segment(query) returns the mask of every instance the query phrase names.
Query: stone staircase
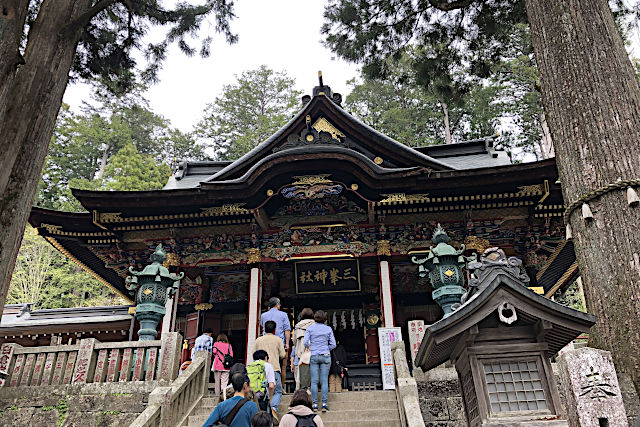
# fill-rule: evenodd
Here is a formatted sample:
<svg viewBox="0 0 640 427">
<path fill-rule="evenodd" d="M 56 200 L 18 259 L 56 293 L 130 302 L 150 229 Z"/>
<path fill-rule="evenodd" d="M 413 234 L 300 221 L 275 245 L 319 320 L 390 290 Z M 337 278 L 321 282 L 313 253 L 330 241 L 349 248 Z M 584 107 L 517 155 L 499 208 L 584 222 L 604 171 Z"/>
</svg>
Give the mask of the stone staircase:
<svg viewBox="0 0 640 427">
<path fill-rule="evenodd" d="M 391 391 L 373 391 L 369 392 L 355 392 L 329 393 L 328 404 L 330 411 L 326 413 L 319 413 L 326 427 L 401 427 L 401 422 L 395 392 Z M 218 398 L 204 397 L 194 409 L 183 426 L 190 427 L 201 427 L 218 402 Z M 284 395 L 279 408 L 279 414 L 284 415 L 287 411 L 292 395 Z"/>
</svg>

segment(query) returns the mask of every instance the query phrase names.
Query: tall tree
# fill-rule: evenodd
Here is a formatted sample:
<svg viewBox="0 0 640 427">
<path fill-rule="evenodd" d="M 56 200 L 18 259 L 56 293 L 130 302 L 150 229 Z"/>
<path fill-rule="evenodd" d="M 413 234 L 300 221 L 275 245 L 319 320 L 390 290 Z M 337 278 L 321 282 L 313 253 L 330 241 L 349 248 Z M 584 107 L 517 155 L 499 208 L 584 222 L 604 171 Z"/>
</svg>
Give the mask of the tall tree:
<svg viewBox="0 0 640 427">
<path fill-rule="evenodd" d="M 0 17 L 0 151 L 2 155 L 0 159 L 0 308 L 2 307 L 30 208 L 37 189 L 40 174 L 55 125 L 56 118 L 72 67 L 76 76 L 82 78 L 100 77 L 112 90 L 122 92 L 131 88 L 137 64 L 134 56 L 138 50 L 144 50 L 150 64 L 140 74 L 148 81 L 154 80 L 170 43 L 175 42 L 186 54 L 195 54 L 188 38 L 197 34 L 200 27 L 208 16 L 214 16 L 216 31 L 224 34 L 228 42 L 234 42 L 237 37 L 230 32 L 229 21 L 233 16 L 233 3 L 222 0 L 207 0 L 204 4 L 195 6 L 180 2 L 173 11 L 162 8 L 157 0 L 63 0 L 38 2 L 27 0 L 10 0 L 3 2 Z M 166 36 L 159 43 L 143 44 L 142 40 L 150 28 L 157 25 L 167 28 Z M 208 55 L 211 38 L 206 36 L 199 52 Z"/>
<path fill-rule="evenodd" d="M 554 143 L 564 198 L 568 204 L 621 178 L 626 180 L 637 179 L 640 162 L 640 88 L 610 7 L 606 0 L 524 0 L 520 1 L 438 0 L 413 1 L 405 0 L 385 0 L 367 3 L 354 0 L 334 0 L 326 10 L 328 43 L 347 59 L 378 62 L 412 38 L 427 45 L 438 41 L 438 37 L 448 36 L 451 43 L 458 46 L 466 64 L 478 75 L 490 71 L 490 59 L 499 60 L 502 47 L 507 45 L 515 24 L 529 22 L 540 79 L 542 101 Z M 617 367 L 631 375 L 638 391 L 640 387 L 640 288 L 640 209 L 629 207 L 622 187 L 600 194 L 589 202 L 595 219 L 585 221 L 577 208 L 570 216 L 581 273 L 584 279 L 588 310 L 600 318 L 591 335 L 591 344 L 611 350 Z M 616 12 L 623 11 L 624 2 L 614 1 Z"/>
<path fill-rule="evenodd" d="M 210 140 L 216 151 L 216 158 L 223 160 L 236 159 L 266 139 L 289 120 L 299 106 L 299 98 L 302 92 L 295 89 L 295 81 L 284 72 L 276 72 L 263 65 L 257 69 L 243 72 L 240 76 L 236 76 L 236 83 L 223 86 L 223 94 L 212 103 L 207 105 L 204 116 L 196 127 L 195 133 L 197 137 Z"/>
<path fill-rule="evenodd" d="M 146 107 L 146 100 L 138 95 L 135 100 L 128 99 L 123 102 L 99 100 L 98 104 L 85 108 L 82 113 L 69 112 L 68 106 L 63 105 L 45 163 L 41 185 L 35 202 L 40 206 L 63 210 L 81 210 L 80 206 L 70 193 L 69 187 L 89 189 L 109 188 L 103 183 L 104 179 L 119 181 L 119 177 L 104 176 L 111 161 L 125 146 L 132 145 L 136 153 L 144 158 L 145 167 L 156 169 L 163 165 L 170 167 L 178 160 L 203 160 L 208 159 L 203 145 L 196 142 L 192 135 L 170 127 L 169 121 L 154 113 Z M 154 189 L 161 188 L 164 182 L 160 184 L 154 179 L 146 184 L 145 189 Z M 125 190 L 138 190 L 139 185 L 129 188 L 121 183 L 119 187 Z"/>
<path fill-rule="evenodd" d="M 7 299 L 7 303 L 32 303 L 38 308 L 55 308 L 122 304 L 122 299 L 106 288 L 93 277 L 71 262 L 44 240 L 36 234 L 34 229 L 28 226 L 17 259 L 16 266 L 9 289 Z"/>
</svg>

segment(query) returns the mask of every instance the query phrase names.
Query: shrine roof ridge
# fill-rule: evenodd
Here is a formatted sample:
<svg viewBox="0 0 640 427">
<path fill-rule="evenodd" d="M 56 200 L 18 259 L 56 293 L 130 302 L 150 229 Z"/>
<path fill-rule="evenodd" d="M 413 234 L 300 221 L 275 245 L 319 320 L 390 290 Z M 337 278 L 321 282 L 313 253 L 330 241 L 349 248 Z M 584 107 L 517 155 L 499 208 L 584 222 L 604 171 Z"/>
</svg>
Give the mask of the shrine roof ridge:
<svg viewBox="0 0 640 427">
<path fill-rule="evenodd" d="M 484 281 L 487 285 L 482 287 L 481 291 L 475 293 L 461 306 L 450 315 L 434 323 L 426 328 L 424 337 L 416 358 L 416 365 L 426 369 L 430 369 L 446 361 L 456 344 L 457 339 L 470 327 L 487 317 L 494 311 L 495 307 L 485 313 L 476 313 L 484 305 L 502 288 L 506 289 L 541 309 L 552 317 L 565 320 L 567 324 L 557 328 L 552 328 L 548 334 L 554 338 L 549 339 L 549 350 L 551 354 L 555 354 L 573 339 L 566 331 L 587 332 L 596 323 L 596 316 L 566 307 L 537 294 L 502 270 L 497 268 L 489 272 Z M 447 336 L 449 330 L 453 331 L 451 336 Z"/>
<path fill-rule="evenodd" d="M 296 123 L 300 121 L 320 104 L 325 102 L 327 107 L 366 134 L 379 143 L 386 144 L 388 149 L 392 149 L 398 154 L 413 158 L 417 162 L 416 166 L 421 166 L 434 167 L 437 169 L 456 169 L 456 168 L 411 148 L 373 129 L 342 109 L 342 107 L 337 104 L 325 95 L 316 95 L 295 115 L 282 127 L 267 139 L 259 144 L 250 151 L 229 165 L 209 177 L 206 182 L 223 179 L 231 175 L 239 170 L 248 166 L 248 164 L 265 154 L 272 148 L 273 143 L 293 128 Z"/>
</svg>

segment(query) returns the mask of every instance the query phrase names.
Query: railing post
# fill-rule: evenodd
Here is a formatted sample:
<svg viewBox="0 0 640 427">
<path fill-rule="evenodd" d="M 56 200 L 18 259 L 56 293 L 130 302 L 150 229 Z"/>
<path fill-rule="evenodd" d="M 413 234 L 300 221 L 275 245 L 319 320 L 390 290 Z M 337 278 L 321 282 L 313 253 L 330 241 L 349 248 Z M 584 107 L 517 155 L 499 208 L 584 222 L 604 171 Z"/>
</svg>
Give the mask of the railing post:
<svg viewBox="0 0 640 427">
<path fill-rule="evenodd" d="M 161 353 L 160 370 L 158 379 L 165 380 L 171 382 L 177 377 L 180 362 L 182 338 L 181 334 L 176 332 L 171 332 L 162 336 Z"/>
<path fill-rule="evenodd" d="M 202 377 L 201 384 L 198 384 L 197 393 L 201 395 L 205 395 L 208 391 L 208 384 L 210 368 L 211 360 L 211 354 L 207 351 L 198 351 L 194 353 L 194 358 L 191 363 L 196 363 L 202 358 L 206 358 L 206 361 L 203 369 L 204 369 Z"/>
<path fill-rule="evenodd" d="M 0 387 L 2 387 L 6 384 L 10 370 L 10 367 L 15 349 L 16 344 L 12 343 L 4 343 L 0 349 Z"/>
<path fill-rule="evenodd" d="M 401 419 L 405 422 L 407 426 L 424 427 L 425 425 L 420 409 L 417 385 L 415 379 L 410 375 L 407 363 L 406 354 L 403 341 L 391 343 L 392 353 L 396 378 L 396 393 Z"/>
<path fill-rule="evenodd" d="M 90 381 L 89 378 L 93 379 L 92 375 L 96 360 L 94 348 L 96 342 L 96 338 L 88 338 L 80 340 L 80 343 L 75 368 L 73 372 L 72 383 L 86 383 Z"/>
</svg>

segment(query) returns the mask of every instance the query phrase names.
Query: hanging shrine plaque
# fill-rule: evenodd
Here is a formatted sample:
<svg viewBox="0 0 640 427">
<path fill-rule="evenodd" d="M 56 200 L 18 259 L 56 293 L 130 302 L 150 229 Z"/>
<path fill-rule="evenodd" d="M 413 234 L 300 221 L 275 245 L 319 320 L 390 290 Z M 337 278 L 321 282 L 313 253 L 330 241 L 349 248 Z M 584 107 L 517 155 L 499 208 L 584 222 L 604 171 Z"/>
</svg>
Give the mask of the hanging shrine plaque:
<svg viewBox="0 0 640 427">
<path fill-rule="evenodd" d="M 358 260 L 354 259 L 349 260 L 331 261 L 307 261 L 295 262 L 294 267 L 296 290 L 296 294 L 334 293 L 335 292 L 356 292 L 361 290 Z"/>
</svg>

